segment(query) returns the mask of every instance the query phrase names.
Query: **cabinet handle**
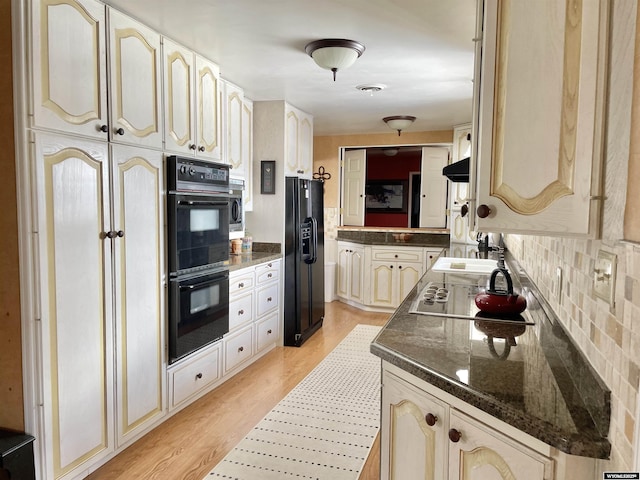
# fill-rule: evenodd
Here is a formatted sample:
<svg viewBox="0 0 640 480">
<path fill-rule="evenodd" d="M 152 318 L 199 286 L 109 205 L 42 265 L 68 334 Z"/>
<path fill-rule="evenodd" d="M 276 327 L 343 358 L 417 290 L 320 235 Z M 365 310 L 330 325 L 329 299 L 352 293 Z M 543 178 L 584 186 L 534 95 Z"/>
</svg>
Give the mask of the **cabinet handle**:
<svg viewBox="0 0 640 480">
<path fill-rule="evenodd" d="M 100 129 L 101 132 L 107 133 L 108 131 L 108 126 L 106 125 L 101 125 L 99 129 Z"/>
<path fill-rule="evenodd" d="M 198 149 L 198 151 L 203 152 L 205 151 L 205 147 L 203 146 L 199 146 Z"/>
<path fill-rule="evenodd" d="M 268 335 L 272 334 L 272 330 L 270 328 L 267 332 Z"/>
<path fill-rule="evenodd" d="M 462 435 L 460 431 L 456 429 L 453 428 L 449 430 L 448 435 L 451 442 L 455 443 L 459 442 L 462 437 Z"/>
<path fill-rule="evenodd" d="M 272 267 L 272 263 L 269 263 L 268 266 L 270 269 Z"/>
<path fill-rule="evenodd" d="M 244 310 L 242 309 L 238 311 L 238 315 L 242 315 L 244 314 Z"/>
<path fill-rule="evenodd" d="M 394 258 L 398 258 L 398 255 L 396 254 L 395 253 Z"/>
<path fill-rule="evenodd" d="M 390 265 L 390 269 L 393 269 L 393 265 Z"/>
<path fill-rule="evenodd" d="M 272 300 L 272 297 L 268 297 L 267 300 L 269 302 L 273 301 Z"/>
<path fill-rule="evenodd" d="M 433 413 L 428 413 L 425 417 L 425 419 L 426 423 L 430 426 L 434 426 L 438 420 L 438 417 L 432 414 Z"/>
<path fill-rule="evenodd" d="M 118 135 L 123 136 L 125 132 L 123 128 L 119 127 L 121 128 L 116 129 L 115 132 Z"/>
<path fill-rule="evenodd" d="M 397 267 L 400 269 L 402 269 L 402 266 L 400 265 Z"/>
<path fill-rule="evenodd" d="M 238 288 L 242 288 L 244 287 L 244 283 L 242 282 L 238 284 Z"/>
<path fill-rule="evenodd" d="M 195 151 L 196 149 L 196 145 L 194 144 L 190 144 L 188 148 L 191 150 Z"/>
<path fill-rule="evenodd" d="M 203 377 L 202 373 L 197 373 L 199 374 L 196 374 L 195 378 L 197 379 L 195 380 L 201 379 Z"/>
<path fill-rule="evenodd" d="M 107 231 L 109 232 L 103 232 L 103 238 L 108 238 L 112 239 L 115 238 L 115 232 L 111 231 Z"/>
<path fill-rule="evenodd" d="M 238 349 L 238 352 L 242 352 L 244 351 L 244 347 L 242 346 L 241 345 Z"/>
<path fill-rule="evenodd" d="M 124 232 L 121 230 L 119 230 L 116 232 L 116 236 L 122 238 L 124 236 Z"/>
<path fill-rule="evenodd" d="M 479 218 L 485 218 L 492 214 L 492 209 L 488 206 L 484 204 L 483 204 L 479 206 L 478 205 L 476 212 Z"/>
<path fill-rule="evenodd" d="M 270 278 L 272 277 L 272 273 L 268 273 L 267 277 Z"/>
</svg>

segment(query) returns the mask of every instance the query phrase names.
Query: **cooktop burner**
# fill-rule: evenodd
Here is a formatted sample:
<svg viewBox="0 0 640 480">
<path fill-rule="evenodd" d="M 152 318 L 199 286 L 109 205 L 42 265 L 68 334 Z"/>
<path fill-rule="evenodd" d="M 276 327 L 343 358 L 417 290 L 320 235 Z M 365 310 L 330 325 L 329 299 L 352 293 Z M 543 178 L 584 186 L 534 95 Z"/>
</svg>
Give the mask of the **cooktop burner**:
<svg viewBox="0 0 640 480">
<path fill-rule="evenodd" d="M 520 315 L 505 317 L 487 314 L 480 311 L 475 304 L 475 295 L 485 291 L 487 276 L 466 276 L 458 282 L 452 282 L 450 277 L 441 281 L 425 279 L 419 287 L 419 292 L 410 307 L 409 313 L 425 315 L 445 316 L 473 320 L 481 319 L 511 323 L 515 322 L 530 325 L 535 324 L 527 314 L 526 310 Z"/>
</svg>

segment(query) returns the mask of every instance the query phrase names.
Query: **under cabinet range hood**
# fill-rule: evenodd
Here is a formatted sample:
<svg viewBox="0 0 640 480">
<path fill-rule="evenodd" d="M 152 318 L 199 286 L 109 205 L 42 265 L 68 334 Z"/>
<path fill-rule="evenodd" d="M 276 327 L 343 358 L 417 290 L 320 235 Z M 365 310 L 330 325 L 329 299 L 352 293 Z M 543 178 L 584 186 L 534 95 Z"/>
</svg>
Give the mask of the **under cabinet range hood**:
<svg viewBox="0 0 640 480">
<path fill-rule="evenodd" d="M 453 182 L 469 182 L 469 175 L 470 157 L 466 157 L 443 168 L 443 175 Z"/>
</svg>

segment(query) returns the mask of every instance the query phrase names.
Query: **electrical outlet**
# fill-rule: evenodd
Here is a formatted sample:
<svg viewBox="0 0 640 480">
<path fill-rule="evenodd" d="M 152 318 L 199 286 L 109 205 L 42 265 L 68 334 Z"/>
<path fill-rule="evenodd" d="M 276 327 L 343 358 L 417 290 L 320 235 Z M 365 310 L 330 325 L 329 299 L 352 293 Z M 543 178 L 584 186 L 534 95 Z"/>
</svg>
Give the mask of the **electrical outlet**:
<svg viewBox="0 0 640 480">
<path fill-rule="evenodd" d="M 602 250 L 598 250 L 594 271 L 593 273 L 594 277 L 593 284 L 594 294 L 607 302 L 613 307 L 614 305 L 615 281 L 616 273 L 616 263 L 617 257 L 615 254 Z"/>
<path fill-rule="evenodd" d="M 557 266 L 556 271 L 556 275 L 554 287 L 554 296 L 558 299 L 559 299 L 562 293 L 562 268 Z"/>
</svg>

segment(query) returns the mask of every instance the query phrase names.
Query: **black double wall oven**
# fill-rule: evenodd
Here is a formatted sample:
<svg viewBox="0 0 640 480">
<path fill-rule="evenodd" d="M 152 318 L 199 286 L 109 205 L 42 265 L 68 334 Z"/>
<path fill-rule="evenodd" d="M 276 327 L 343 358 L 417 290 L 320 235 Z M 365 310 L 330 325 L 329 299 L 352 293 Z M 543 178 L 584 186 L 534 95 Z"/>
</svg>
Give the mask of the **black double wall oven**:
<svg viewBox="0 0 640 480">
<path fill-rule="evenodd" d="M 169 274 L 168 317 L 169 363 L 173 363 L 223 336 L 229 329 L 228 297 L 229 275 L 227 262 L 229 255 L 229 169 L 228 165 L 174 156 L 167 157 L 167 242 Z"/>
</svg>

